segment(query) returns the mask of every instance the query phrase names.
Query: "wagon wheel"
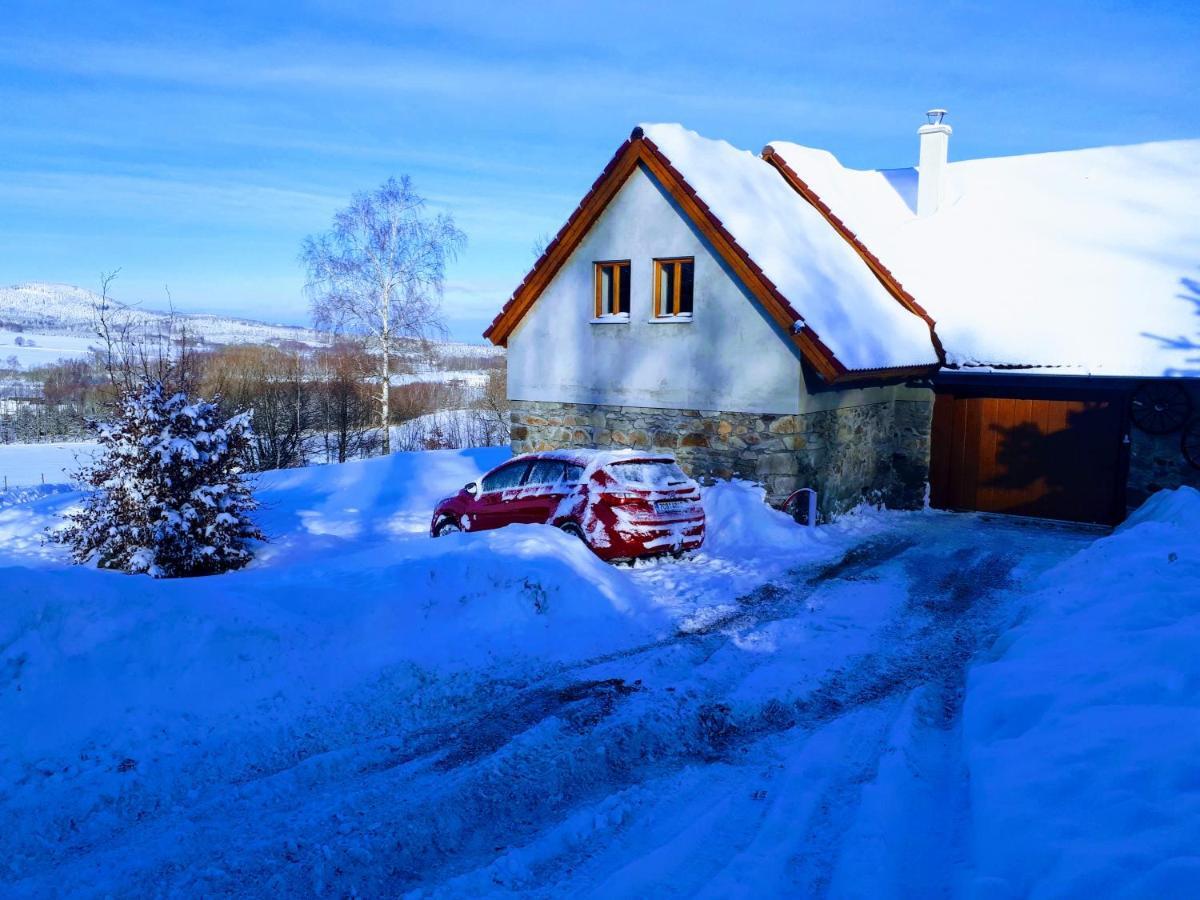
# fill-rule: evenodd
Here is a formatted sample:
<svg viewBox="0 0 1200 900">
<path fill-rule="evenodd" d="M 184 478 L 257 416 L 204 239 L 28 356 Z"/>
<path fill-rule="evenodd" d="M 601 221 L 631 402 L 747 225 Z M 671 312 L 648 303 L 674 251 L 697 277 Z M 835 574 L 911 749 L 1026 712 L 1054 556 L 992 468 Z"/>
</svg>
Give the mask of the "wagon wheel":
<svg viewBox="0 0 1200 900">
<path fill-rule="evenodd" d="M 1183 455 L 1193 467 L 1200 469 L 1200 417 L 1192 420 L 1184 430 L 1181 441 Z"/>
<path fill-rule="evenodd" d="M 1184 425 L 1191 412 L 1191 400 L 1181 384 L 1159 381 L 1146 383 L 1138 387 L 1133 395 L 1131 403 L 1131 416 L 1134 423 L 1142 430 L 1150 434 L 1166 434 L 1176 431 Z"/>
</svg>

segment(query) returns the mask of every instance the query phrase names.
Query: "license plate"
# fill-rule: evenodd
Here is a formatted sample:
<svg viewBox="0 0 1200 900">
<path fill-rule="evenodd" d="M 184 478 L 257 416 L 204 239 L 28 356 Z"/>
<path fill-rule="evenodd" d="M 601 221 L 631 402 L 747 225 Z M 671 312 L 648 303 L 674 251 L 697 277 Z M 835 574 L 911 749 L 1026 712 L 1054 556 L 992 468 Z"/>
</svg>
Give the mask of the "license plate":
<svg viewBox="0 0 1200 900">
<path fill-rule="evenodd" d="M 689 508 L 691 505 L 691 501 L 682 499 L 662 500 L 656 503 L 656 510 L 659 512 L 673 512 Z"/>
</svg>

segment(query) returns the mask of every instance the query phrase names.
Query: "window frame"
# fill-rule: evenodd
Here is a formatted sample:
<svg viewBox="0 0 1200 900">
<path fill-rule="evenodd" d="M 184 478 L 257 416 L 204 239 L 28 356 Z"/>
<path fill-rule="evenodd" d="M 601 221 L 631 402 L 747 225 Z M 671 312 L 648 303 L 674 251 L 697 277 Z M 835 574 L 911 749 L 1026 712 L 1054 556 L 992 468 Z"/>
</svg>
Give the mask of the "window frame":
<svg viewBox="0 0 1200 900">
<path fill-rule="evenodd" d="M 628 322 L 630 317 L 629 311 L 615 313 L 604 310 L 604 297 L 602 296 L 603 270 L 607 268 L 611 269 L 615 277 L 613 293 L 619 308 L 622 282 L 622 269 L 624 269 L 625 283 L 629 292 L 629 302 L 632 307 L 632 267 L 630 258 L 593 261 L 594 302 L 592 323 Z"/>
<path fill-rule="evenodd" d="M 695 257 L 679 257 L 656 258 L 653 261 L 653 315 L 651 321 L 658 322 L 687 322 L 692 320 L 694 313 L 695 291 Z M 686 263 L 692 264 L 692 310 L 687 312 L 678 311 L 681 305 L 682 267 Z M 671 300 L 672 311 L 664 312 L 662 295 L 663 269 L 667 264 L 675 267 L 673 296 Z"/>
</svg>

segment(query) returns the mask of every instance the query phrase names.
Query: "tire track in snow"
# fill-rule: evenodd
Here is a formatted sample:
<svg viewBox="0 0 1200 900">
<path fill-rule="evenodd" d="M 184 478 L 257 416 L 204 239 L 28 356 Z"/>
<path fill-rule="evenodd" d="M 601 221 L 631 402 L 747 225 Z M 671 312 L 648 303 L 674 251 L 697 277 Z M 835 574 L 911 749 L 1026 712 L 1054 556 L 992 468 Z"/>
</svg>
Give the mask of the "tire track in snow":
<svg viewBox="0 0 1200 900">
<path fill-rule="evenodd" d="M 634 777 L 621 778 L 618 771 L 601 771 L 591 780 L 605 786 L 606 791 L 623 789 L 643 778 L 694 763 L 709 763 L 736 760 L 738 752 L 770 735 L 793 730 L 810 732 L 867 706 L 889 703 L 898 707 L 907 692 L 927 681 L 941 666 L 966 663 L 963 648 L 968 645 L 958 632 L 932 645 L 920 634 L 917 646 L 892 653 L 869 654 L 840 670 L 791 704 L 773 698 L 750 711 L 736 711 L 728 704 L 699 697 L 681 703 L 674 714 L 680 738 L 655 760 L 656 765 L 641 768 Z M 987 557 L 981 566 L 963 568 L 964 559 L 961 554 L 946 564 L 975 592 L 997 582 L 1012 565 L 999 558 Z M 891 561 L 914 544 L 908 541 L 901 549 L 859 548 L 848 556 L 854 567 L 840 566 L 835 572 L 842 577 L 867 576 L 875 566 Z M 772 618 L 784 614 L 784 594 L 778 589 L 766 589 L 753 594 Z M 634 718 L 634 723 L 619 726 L 637 731 L 652 714 L 656 699 L 644 696 L 641 710 L 626 710 L 626 718 Z M 797 604 L 810 595 L 809 585 L 827 580 L 818 574 L 792 593 Z M 878 756 L 867 756 L 863 771 L 855 770 L 850 780 L 860 782 Z M 955 581 L 946 595 L 960 605 L 968 590 L 957 588 Z M 900 628 L 890 627 L 889 643 L 902 647 Z M 613 734 L 592 734 L 607 746 L 616 742 Z M 687 636 L 690 641 L 711 644 L 704 634 Z M 652 728 L 643 736 L 650 743 L 661 736 Z M 586 796 L 575 797 L 575 808 L 588 802 Z M 611 768 L 622 769 L 621 760 L 611 760 Z M 932 625 L 926 630 L 936 633 L 938 626 Z"/>
<path fill-rule="evenodd" d="M 955 729 L 962 700 L 964 671 L 972 655 L 992 634 L 988 624 L 1009 583 L 1017 556 L 983 552 L 971 547 L 960 548 L 945 558 L 916 551 L 903 561 L 912 585 L 904 615 L 886 628 L 883 643 L 889 650 L 861 655 L 792 704 L 770 700 L 754 715 L 733 716 L 729 707 L 718 703 L 701 710 L 710 734 L 718 738 L 725 760 L 734 758 L 734 751 L 776 733 L 794 732 L 800 741 L 830 724 L 858 716 L 865 710 L 875 711 L 864 722 L 850 749 L 865 748 L 861 755 L 849 754 L 844 776 L 829 786 L 817 813 L 810 821 L 805 845 L 824 848 L 815 854 L 797 856 L 796 879 L 819 895 L 829 884 L 834 861 L 839 836 L 856 821 L 858 792 L 876 775 L 888 733 L 915 691 L 927 692 L 919 709 L 919 726 L 929 732 L 935 746 L 926 755 L 938 757 L 938 766 L 948 770 L 946 782 L 960 777 L 955 757 L 941 752 L 947 734 Z M 950 840 L 962 832 L 947 826 L 931 830 L 928 841 L 940 853 L 954 855 Z M 923 616 L 920 627 L 905 626 L 916 612 Z M 871 577 L 870 566 L 854 574 L 858 577 Z M 768 599 L 773 604 L 781 598 L 772 591 Z M 945 884 L 927 885 L 941 893 Z"/>
<path fill-rule="evenodd" d="M 866 720 L 853 741 L 843 774 L 829 783 L 814 815 L 808 820 L 794 863 L 798 880 L 807 896 L 822 897 L 829 893 L 839 866 L 850 854 L 845 837 L 857 823 L 864 786 L 876 782 L 884 754 L 894 751 L 888 740 L 900 717 L 908 715 L 915 742 L 946 743 L 946 732 L 956 732 L 965 691 L 965 680 L 968 663 L 995 632 L 997 608 L 1012 585 L 1009 577 L 1017 562 L 1016 555 L 985 552 L 965 546 L 943 558 L 919 551 L 907 560 L 909 595 L 906 613 L 924 613 L 929 621 L 914 632 L 896 622 L 889 642 L 906 648 L 896 653 L 864 658 L 838 681 L 861 684 L 857 700 L 846 705 L 847 712 L 863 707 L 862 699 L 884 701 L 887 714 Z M 969 814 L 966 809 L 943 809 L 938 821 L 905 821 L 907 829 L 923 835 L 925 845 L 935 845 L 943 856 L 961 855 L 961 830 L 944 826 Z M 937 762 L 945 771 L 937 774 L 954 779 L 962 770 L 957 733 L 951 755 Z M 947 881 L 921 885 L 924 896 L 949 895 L 953 886 Z M 882 881 L 900 885 L 915 874 L 909 870 L 875 874 Z M 923 693 L 920 704 L 908 703 L 915 692 Z M 948 795 L 965 802 L 965 790 Z"/>
</svg>

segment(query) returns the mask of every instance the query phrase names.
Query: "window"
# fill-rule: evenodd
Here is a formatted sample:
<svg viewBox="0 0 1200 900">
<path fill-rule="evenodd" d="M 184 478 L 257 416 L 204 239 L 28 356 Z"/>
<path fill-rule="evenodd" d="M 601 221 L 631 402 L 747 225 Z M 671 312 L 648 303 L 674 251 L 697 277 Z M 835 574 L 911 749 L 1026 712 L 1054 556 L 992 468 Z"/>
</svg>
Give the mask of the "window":
<svg viewBox="0 0 1200 900">
<path fill-rule="evenodd" d="M 659 319 L 668 318 L 689 318 L 693 311 L 694 258 L 677 258 L 654 260 L 654 316 Z"/>
<path fill-rule="evenodd" d="M 599 319 L 618 316 L 628 316 L 630 309 L 630 263 L 627 261 L 595 262 L 595 318 Z"/>
<path fill-rule="evenodd" d="M 563 461 L 553 460 L 536 460 L 533 465 L 526 481 L 526 485 L 547 485 L 554 484 L 561 480 L 563 465 Z"/>
<path fill-rule="evenodd" d="M 662 489 L 688 483 L 688 476 L 672 461 L 632 461 L 615 463 L 609 469 L 622 484 Z"/>
<path fill-rule="evenodd" d="M 529 466 L 528 461 L 520 461 L 505 466 L 489 474 L 482 479 L 482 492 L 490 492 L 517 487 Z"/>
<path fill-rule="evenodd" d="M 550 485 L 562 483 L 573 484 L 578 483 L 583 472 L 583 466 L 558 460 L 545 459 L 535 461 L 525 482 L 526 485 Z"/>
</svg>

